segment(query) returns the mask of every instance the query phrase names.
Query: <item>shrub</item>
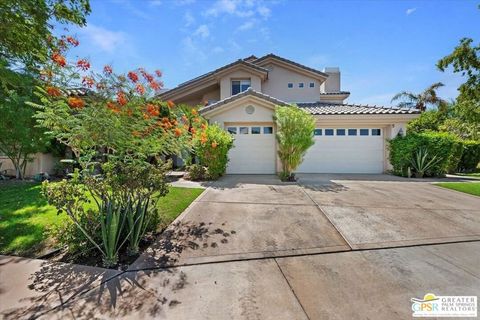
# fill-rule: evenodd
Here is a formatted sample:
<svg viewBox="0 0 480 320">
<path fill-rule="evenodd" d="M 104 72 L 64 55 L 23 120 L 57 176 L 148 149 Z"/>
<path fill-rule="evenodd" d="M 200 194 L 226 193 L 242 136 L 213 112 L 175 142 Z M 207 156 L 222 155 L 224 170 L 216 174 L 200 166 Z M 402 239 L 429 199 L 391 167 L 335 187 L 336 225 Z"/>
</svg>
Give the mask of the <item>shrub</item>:
<svg viewBox="0 0 480 320">
<path fill-rule="evenodd" d="M 411 160 L 420 148 L 425 148 L 431 157 L 435 157 L 439 160 L 425 172 L 425 176 L 436 176 L 443 175 L 453 168 L 456 168 L 461 156 L 462 148 L 461 141 L 454 135 L 447 133 L 426 132 L 424 133 L 409 133 L 405 136 L 399 136 L 389 141 L 390 157 L 390 161 L 393 167 L 393 173 L 397 175 L 407 176 L 408 168 L 411 167 Z"/>
<path fill-rule="evenodd" d="M 409 122 L 407 126 L 407 132 L 412 133 L 421 133 L 425 131 L 438 131 L 439 127 L 443 122 L 445 117 L 443 113 L 442 113 L 437 110 L 429 110 L 424 112 L 417 118 Z"/>
<path fill-rule="evenodd" d="M 196 181 L 206 180 L 207 178 L 207 172 L 206 168 L 202 165 L 197 164 L 193 164 L 189 166 L 188 165 L 187 170 L 188 174 L 187 177 L 189 180 Z"/>
<path fill-rule="evenodd" d="M 207 167 L 208 178 L 213 180 L 217 179 L 225 173 L 228 161 L 228 151 L 233 147 L 233 139 L 231 135 L 217 125 L 211 125 L 209 126 L 205 126 L 203 130 L 195 139 L 195 153 L 199 159 L 200 165 Z"/>
<path fill-rule="evenodd" d="M 468 172 L 475 171 L 480 161 L 480 141 L 468 140 L 463 141 L 463 152 L 459 163 L 457 169 L 460 172 Z"/>
<path fill-rule="evenodd" d="M 79 256 L 86 256 L 94 247 L 90 241 L 81 230 L 73 221 L 72 219 L 67 219 L 58 224 L 53 225 L 46 231 L 56 242 L 59 247 L 65 247 L 69 254 L 75 254 Z M 101 242 L 101 233 L 98 212 L 91 210 L 87 210 L 85 211 L 79 212 L 76 218 L 81 227 L 90 234 L 93 240 L 97 242 Z"/>
<path fill-rule="evenodd" d="M 278 154 L 282 165 L 281 180 L 295 181 L 294 172 L 302 162 L 306 152 L 314 143 L 313 134 L 315 127 L 315 121 L 314 117 L 303 110 L 295 106 L 286 106 L 284 107 L 277 107 L 275 113 L 274 117 L 277 127 L 277 132 L 276 137 L 278 144 Z"/>
</svg>

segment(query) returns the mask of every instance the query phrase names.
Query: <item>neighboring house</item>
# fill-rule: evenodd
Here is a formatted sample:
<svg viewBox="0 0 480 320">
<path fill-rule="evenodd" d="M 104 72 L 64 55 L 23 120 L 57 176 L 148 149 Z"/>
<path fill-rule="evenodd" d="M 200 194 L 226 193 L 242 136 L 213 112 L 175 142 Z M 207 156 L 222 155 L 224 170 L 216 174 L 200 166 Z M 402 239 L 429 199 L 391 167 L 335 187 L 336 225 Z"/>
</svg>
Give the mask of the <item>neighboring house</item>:
<svg viewBox="0 0 480 320">
<path fill-rule="evenodd" d="M 381 173 L 391 168 L 388 159 L 387 140 L 405 132 L 407 122 L 419 116 L 418 111 L 410 109 L 389 108 L 345 103 L 350 93 L 340 89 L 340 72 L 338 68 L 327 68 L 322 72 L 275 55 L 269 54 L 260 58 L 253 56 L 237 61 L 181 84 L 175 88 L 161 93 L 159 97 L 165 100 L 173 100 L 176 104 L 202 105 L 199 112 L 211 123 L 217 123 L 235 137 L 234 147 L 230 152 L 227 173 L 236 174 L 272 174 L 278 172 L 280 167 L 276 151 L 275 128 L 273 117 L 275 106 L 280 105 L 294 104 L 315 116 L 317 125 L 314 134 L 315 144 L 310 148 L 297 172 L 302 173 Z"/>
</svg>

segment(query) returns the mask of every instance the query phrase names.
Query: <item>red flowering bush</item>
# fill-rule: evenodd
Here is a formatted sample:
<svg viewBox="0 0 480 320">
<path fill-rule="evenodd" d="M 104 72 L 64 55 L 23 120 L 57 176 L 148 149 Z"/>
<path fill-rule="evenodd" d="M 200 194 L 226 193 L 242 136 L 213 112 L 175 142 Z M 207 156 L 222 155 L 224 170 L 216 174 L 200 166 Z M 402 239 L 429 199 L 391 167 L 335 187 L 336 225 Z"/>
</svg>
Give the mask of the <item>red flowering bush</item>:
<svg viewBox="0 0 480 320">
<path fill-rule="evenodd" d="M 43 86 L 38 92 L 41 104 L 31 104 L 39 109 L 36 115 L 38 123 L 46 128 L 61 142 L 71 148 L 82 168 L 72 180 L 66 180 L 56 186 L 45 184 L 44 191 L 51 203 L 68 214 L 84 235 L 102 254 L 106 266 L 113 266 L 117 261 L 119 251 L 124 244 L 128 246 L 128 252 L 138 254 L 139 241 L 156 215 L 155 204 L 159 197 L 165 195 L 168 190 L 165 186 L 164 177 L 167 166 L 162 156 L 178 154 L 182 151 L 190 150 L 202 127 L 206 128 L 205 121 L 187 107 L 177 106 L 172 101 L 162 102 L 154 97 L 163 85 L 160 79 L 162 73 L 157 70 L 152 74 L 140 67 L 125 74 L 116 74 L 111 65 L 104 66 L 102 72 L 93 72 L 89 61 L 84 58 L 70 64 L 64 56 L 69 46 L 77 46 L 79 42 L 72 37 L 61 38 L 56 50 L 51 56 L 51 61 L 42 72 Z M 74 204 L 85 198 L 80 196 L 86 187 L 98 206 L 94 213 L 100 223 L 101 235 L 90 234 L 77 223 L 84 214 L 81 207 Z M 100 172 L 101 178 L 91 174 L 95 171 Z"/>
</svg>

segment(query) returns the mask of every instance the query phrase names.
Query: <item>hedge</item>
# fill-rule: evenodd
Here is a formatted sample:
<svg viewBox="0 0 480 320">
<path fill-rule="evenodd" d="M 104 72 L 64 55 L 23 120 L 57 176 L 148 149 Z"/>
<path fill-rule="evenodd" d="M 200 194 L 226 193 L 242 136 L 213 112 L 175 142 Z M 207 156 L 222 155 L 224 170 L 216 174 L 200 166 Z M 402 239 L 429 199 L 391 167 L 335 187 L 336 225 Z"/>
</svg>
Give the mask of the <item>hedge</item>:
<svg viewBox="0 0 480 320">
<path fill-rule="evenodd" d="M 457 171 L 462 172 L 468 172 L 475 171 L 480 161 L 480 141 L 468 140 L 463 141 L 463 152 L 459 163 L 458 164 Z"/>
<path fill-rule="evenodd" d="M 426 148 L 430 156 L 435 156 L 440 160 L 425 174 L 428 176 L 440 176 L 446 173 L 455 171 L 462 156 L 463 146 L 462 142 L 459 138 L 452 134 L 448 133 L 428 132 L 422 133 L 410 133 L 405 136 L 399 136 L 389 141 L 390 157 L 390 161 L 393 167 L 393 173 L 397 175 L 407 176 L 411 160 L 415 152 L 422 147 Z"/>
</svg>

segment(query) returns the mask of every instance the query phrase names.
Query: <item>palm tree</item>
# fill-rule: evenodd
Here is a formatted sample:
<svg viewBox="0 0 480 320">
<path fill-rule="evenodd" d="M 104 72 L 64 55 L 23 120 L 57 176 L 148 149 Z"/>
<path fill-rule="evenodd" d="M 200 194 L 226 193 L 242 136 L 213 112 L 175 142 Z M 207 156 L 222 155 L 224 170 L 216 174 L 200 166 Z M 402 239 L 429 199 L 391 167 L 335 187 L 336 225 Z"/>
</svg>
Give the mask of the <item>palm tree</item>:
<svg viewBox="0 0 480 320">
<path fill-rule="evenodd" d="M 418 94 L 406 91 L 402 91 L 394 96 L 391 101 L 395 101 L 400 100 L 397 106 L 403 108 L 415 108 L 423 112 L 426 110 L 427 105 L 432 105 L 436 106 L 441 110 L 446 106 L 447 102 L 439 97 L 438 96 L 436 90 L 445 84 L 438 82 L 433 84 L 427 88 L 422 92 Z"/>
</svg>

